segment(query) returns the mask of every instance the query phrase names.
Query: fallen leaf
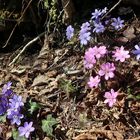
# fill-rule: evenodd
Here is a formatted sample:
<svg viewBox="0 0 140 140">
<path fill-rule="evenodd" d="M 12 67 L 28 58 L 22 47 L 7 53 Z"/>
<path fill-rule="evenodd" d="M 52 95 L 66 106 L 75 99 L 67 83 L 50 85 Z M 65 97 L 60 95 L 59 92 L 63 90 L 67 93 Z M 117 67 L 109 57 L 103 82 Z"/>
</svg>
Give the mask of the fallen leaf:
<svg viewBox="0 0 140 140">
<path fill-rule="evenodd" d="M 48 80 L 46 75 L 38 75 L 34 80 L 32 86 L 32 87 L 36 86 L 40 86 L 48 83 Z"/>
<path fill-rule="evenodd" d="M 136 37 L 136 35 L 134 33 L 135 31 L 133 27 L 131 25 L 130 27 L 126 27 L 128 28 L 123 32 L 124 37 L 128 38 L 128 40 L 130 40 Z"/>
<path fill-rule="evenodd" d="M 87 133 L 88 134 L 81 134 L 77 136 L 74 138 L 72 139 L 77 140 L 96 140 L 97 138 L 96 137 L 92 135 Z"/>
</svg>

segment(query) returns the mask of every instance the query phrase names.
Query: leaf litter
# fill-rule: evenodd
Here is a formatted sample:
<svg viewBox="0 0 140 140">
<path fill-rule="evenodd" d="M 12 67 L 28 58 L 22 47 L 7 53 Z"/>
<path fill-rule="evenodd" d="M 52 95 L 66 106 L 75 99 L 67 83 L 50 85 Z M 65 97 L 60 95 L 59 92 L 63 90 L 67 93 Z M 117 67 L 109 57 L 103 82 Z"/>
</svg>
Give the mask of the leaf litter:
<svg viewBox="0 0 140 140">
<path fill-rule="evenodd" d="M 42 107 L 37 114 L 38 119 L 42 119 L 44 120 L 44 126 L 42 126 L 44 131 L 38 130 L 40 137 L 45 140 L 49 139 L 48 137 L 44 136 L 44 132 L 48 133 L 53 136 L 57 139 L 80 140 L 94 140 L 98 139 L 119 140 L 127 139 L 128 140 L 134 140 L 139 139 L 140 131 L 140 111 L 139 113 L 140 105 L 139 101 L 140 91 L 139 87 L 140 85 L 140 81 L 139 83 L 140 75 L 139 64 L 134 59 L 132 64 L 128 62 L 128 65 L 122 66 L 117 70 L 121 73 L 116 81 L 110 80 L 107 84 L 107 88 L 114 87 L 112 88 L 119 87 L 124 83 L 125 83 L 123 88 L 126 92 L 118 94 L 118 100 L 116 104 L 113 109 L 109 109 L 103 102 L 103 98 L 99 96 L 100 89 L 92 90 L 87 89 L 86 80 L 87 75 L 84 71 L 83 62 L 83 52 L 81 51 L 75 50 L 64 45 L 58 49 L 52 47 L 53 41 L 55 41 L 51 37 L 51 41 L 45 38 L 44 41 L 44 45 L 37 57 L 34 54 L 32 61 L 24 56 L 21 63 L 17 62 L 17 64 L 4 70 L 6 66 L 5 65 L 7 61 L 7 56 L 0 59 L 1 66 L 0 67 L 0 77 L 2 82 L 8 81 L 12 81 L 14 85 L 16 92 L 23 96 L 24 100 L 31 99 L 41 105 Z M 129 40 L 136 40 L 134 26 L 130 27 L 123 32 L 123 36 Z M 11 133 L 7 134 L 10 129 L 12 129 L 1 124 L 0 130 L 1 136 L 7 135 L 7 137 L 10 137 Z M 126 94 L 130 93 L 130 98 L 126 98 Z M 130 75 L 129 70 L 130 68 L 134 70 L 132 72 Z M 128 41 L 126 42 L 127 46 L 131 46 Z M 43 119 L 48 117 L 49 116 L 49 121 Z M 0 83 L 1 87 L 4 83 Z M 48 127 L 52 127 L 52 128 L 48 130 Z M 126 72 L 129 74 L 125 76 Z M 54 115 L 50 117 L 49 114 Z M 136 31 L 139 32 L 138 28 Z"/>
</svg>

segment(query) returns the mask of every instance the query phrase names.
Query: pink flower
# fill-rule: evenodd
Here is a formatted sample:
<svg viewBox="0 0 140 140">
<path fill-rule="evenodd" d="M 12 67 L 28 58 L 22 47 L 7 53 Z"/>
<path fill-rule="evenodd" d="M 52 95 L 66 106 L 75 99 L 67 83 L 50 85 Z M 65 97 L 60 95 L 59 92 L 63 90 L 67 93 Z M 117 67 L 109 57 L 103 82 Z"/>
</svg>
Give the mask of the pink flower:
<svg viewBox="0 0 140 140">
<path fill-rule="evenodd" d="M 104 76 L 105 74 L 105 79 L 108 80 L 109 78 L 113 78 L 114 77 L 114 73 L 113 73 L 115 69 L 114 63 L 110 63 L 108 62 L 106 63 L 101 65 L 101 68 L 98 73 L 100 76 Z"/>
<path fill-rule="evenodd" d="M 108 103 L 109 107 L 112 107 L 115 102 L 116 102 L 116 98 L 118 94 L 118 92 L 115 92 L 112 88 L 110 92 L 105 92 L 104 98 L 105 97 L 106 98 L 104 102 L 104 103 Z"/>
<path fill-rule="evenodd" d="M 98 87 L 100 81 L 99 76 L 94 77 L 93 79 L 92 75 L 89 79 L 88 85 L 90 88 L 97 87 Z"/>
<path fill-rule="evenodd" d="M 93 53 L 94 52 L 93 48 L 89 48 L 88 51 L 85 52 L 84 60 L 84 64 L 85 68 L 89 69 L 93 67 L 93 66 L 96 62 L 96 60 Z"/>
<path fill-rule="evenodd" d="M 96 45 L 94 48 L 93 46 L 93 52 L 94 56 L 98 59 L 102 57 L 106 54 L 107 51 L 105 46 L 100 46 L 99 49 Z"/>
<path fill-rule="evenodd" d="M 125 51 L 123 46 L 120 46 L 122 47 L 115 49 L 117 50 L 112 53 L 114 53 L 113 57 L 117 58 L 115 59 L 116 61 L 121 60 L 119 61 L 124 62 L 126 58 L 129 58 L 130 57 L 129 52 L 130 51 Z"/>
</svg>

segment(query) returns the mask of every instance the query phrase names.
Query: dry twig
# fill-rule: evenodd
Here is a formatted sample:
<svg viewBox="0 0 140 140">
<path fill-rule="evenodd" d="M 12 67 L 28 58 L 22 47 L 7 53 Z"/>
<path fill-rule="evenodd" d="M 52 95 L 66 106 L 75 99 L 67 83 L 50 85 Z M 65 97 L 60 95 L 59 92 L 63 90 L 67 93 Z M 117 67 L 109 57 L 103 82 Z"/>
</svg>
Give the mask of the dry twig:
<svg viewBox="0 0 140 140">
<path fill-rule="evenodd" d="M 107 13 L 101 18 L 104 19 L 108 14 L 112 12 L 112 10 L 114 10 L 122 1 L 123 0 L 119 0 Z"/>
<path fill-rule="evenodd" d="M 47 32 L 44 32 L 42 33 L 27 43 L 20 52 L 13 60 L 9 65 L 10 66 L 16 62 L 21 54 L 26 50 L 28 46 L 29 46 L 35 42 Z"/>
<path fill-rule="evenodd" d="M 30 5 L 32 1 L 33 0 L 30 0 L 28 4 L 24 10 L 20 18 L 18 19 L 16 24 L 10 34 L 4 46 L 2 47 L 5 48 L 7 46 L 16 28 L 19 24 L 25 13 Z"/>
</svg>

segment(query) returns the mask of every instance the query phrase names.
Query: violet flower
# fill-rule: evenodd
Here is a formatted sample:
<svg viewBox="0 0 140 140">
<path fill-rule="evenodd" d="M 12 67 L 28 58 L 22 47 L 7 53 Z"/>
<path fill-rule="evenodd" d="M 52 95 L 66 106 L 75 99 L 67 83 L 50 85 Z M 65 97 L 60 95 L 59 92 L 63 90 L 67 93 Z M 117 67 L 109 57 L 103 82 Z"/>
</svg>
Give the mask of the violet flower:
<svg viewBox="0 0 140 140">
<path fill-rule="evenodd" d="M 92 14 L 92 15 L 91 19 L 95 19 L 95 20 L 99 18 L 104 14 L 107 12 L 107 7 L 105 7 L 105 8 L 101 10 L 95 9 L 95 10 Z"/>
<path fill-rule="evenodd" d="M 7 110 L 7 115 L 11 115 L 13 111 L 14 112 L 20 112 L 21 109 L 20 106 L 15 106 L 15 104 L 9 103 L 9 108 Z"/>
<path fill-rule="evenodd" d="M 11 124 L 15 124 L 20 125 L 21 124 L 21 120 L 19 119 L 22 119 L 24 116 L 17 111 L 12 111 L 11 114 L 8 114 L 7 117 L 9 120 L 10 118 Z"/>
<path fill-rule="evenodd" d="M 91 33 L 89 32 L 81 32 L 79 37 L 81 45 L 87 45 L 88 42 L 91 38 L 90 34 L 91 36 Z"/>
<path fill-rule="evenodd" d="M 124 24 L 124 20 L 121 20 L 119 16 L 118 18 L 112 18 L 113 22 L 110 24 L 117 30 L 121 29 L 124 25 L 123 22 Z"/>
<path fill-rule="evenodd" d="M 10 96 L 12 93 L 11 87 L 12 83 L 13 82 L 9 82 L 3 86 L 2 91 L 2 95 L 6 96 Z"/>
<path fill-rule="evenodd" d="M 103 33 L 105 30 L 105 28 L 100 21 L 99 23 L 94 22 L 95 29 L 94 27 L 93 32 L 99 33 Z"/>
<path fill-rule="evenodd" d="M 92 52 L 94 56 L 98 59 L 104 56 L 107 52 L 106 46 L 101 46 L 99 47 L 95 46 L 91 49 L 93 49 Z"/>
<path fill-rule="evenodd" d="M 85 53 L 84 60 L 84 64 L 85 68 L 90 69 L 91 69 L 96 62 L 96 60 L 94 56 L 94 49 L 93 48 L 89 48 Z"/>
<path fill-rule="evenodd" d="M 86 31 L 90 30 L 91 29 L 90 24 L 89 22 L 84 22 L 86 23 L 83 23 L 81 27 L 81 31 L 85 32 Z"/>
<path fill-rule="evenodd" d="M 116 51 L 113 51 L 114 55 L 113 56 L 117 62 L 119 59 L 120 62 L 124 62 L 126 60 L 124 59 L 130 58 L 129 51 L 125 51 L 123 46 L 119 47 L 121 48 L 116 48 Z"/>
<path fill-rule="evenodd" d="M 100 80 L 99 76 L 94 77 L 94 79 L 92 76 L 89 78 L 88 85 L 90 88 L 97 87 L 98 87 Z"/>
<path fill-rule="evenodd" d="M 30 133 L 34 131 L 35 129 L 33 126 L 32 128 L 33 122 L 27 123 L 29 122 L 25 122 L 24 124 L 25 125 L 18 128 L 19 134 L 19 136 L 26 136 L 24 137 L 29 138 Z"/>
<path fill-rule="evenodd" d="M 14 94 L 12 98 L 13 99 L 9 99 L 10 104 L 14 104 L 12 105 L 16 107 L 14 108 L 17 108 L 21 106 L 24 106 L 24 103 L 22 101 L 22 96 L 17 96 L 19 95 Z"/>
<path fill-rule="evenodd" d="M 140 58 L 140 46 L 138 45 L 136 45 L 134 46 L 136 50 L 133 50 L 132 53 L 136 55 L 136 59 L 139 60 Z"/>
<path fill-rule="evenodd" d="M 101 10 L 95 9 L 95 10 L 92 14 L 91 20 L 92 19 L 98 19 L 101 15 L 102 14 Z"/>
<path fill-rule="evenodd" d="M 1 98 L 0 96 L 0 115 L 4 115 L 2 114 L 6 113 L 8 106 L 8 99 L 6 97 L 2 96 Z"/>
<path fill-rule="evenodd" d="M 68 40 L 69 40 L 73 37 L 74 33 L 74 28 L 70 25 L 69 25 L 66 30 L 66 35 Z"/>
<path fill-rule="evenodd" d="M 98 73 L 100 76 L 105 76 L 105 79 L 108 80 L 109 78 L 113 78 L 114 77 L 114 73 L 115 69 L 114 63 L 110 63 L 108 62 L 103 64 L 102 63 L 101 68 Z"/>
<path fill-rule="evenodd" d="M 105 92 L 104 98 L 105 97 L 106 98 L 104 102 L 104 103 L 108 103 L 109 107 L 112 107 L 116 101 L 117 95 L 118 97 L 118 92 L 115 92 L 112 88 L 110 92 Z"/>
<path fill-rule="evenodd" d="M 83 23 L 81 27 L 81 29 L 79 35 L 80 44 L 83 45 L 87 45 L 88 41 L 92 38 L 91 37 L 90 35 L 92 34 L 88 31 L 92 28 L 90 28 L 90 24 L 87 22 L 85 23 Z"/>
</svg>

